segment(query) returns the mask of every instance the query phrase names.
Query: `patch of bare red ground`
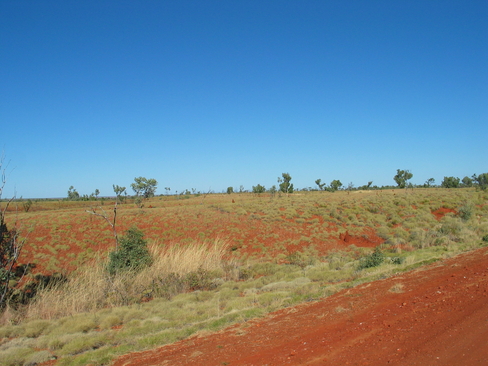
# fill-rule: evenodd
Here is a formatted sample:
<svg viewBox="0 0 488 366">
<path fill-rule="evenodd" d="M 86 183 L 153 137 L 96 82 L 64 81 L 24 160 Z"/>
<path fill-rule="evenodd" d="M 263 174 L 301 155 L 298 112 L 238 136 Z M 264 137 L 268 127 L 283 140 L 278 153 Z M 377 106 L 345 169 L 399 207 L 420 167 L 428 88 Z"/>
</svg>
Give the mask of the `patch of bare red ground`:
<svg viewBox="0 0 488 366">
<path fill-rule="evenodd" d="M 350 235 L 348 231 L 343 234 L 339 234 L 339 239 L 347 245 L 354 245 L 358 247 L 375 247 L 383 243 L 385 240 L 377 236 L 374 230 L 370 229 L 365 229 L 362 235 Z"/>
<path fill-rule="evenodd" d="M 442 207 L 434 211 L 432 211 L 432 213 L 436 218 L 438 220 L 442 219 L 447 213 L 452 213 L 456 214 L 456 210 L 452 209 Z"/>
<path fill-rule="evenodd" d="M 488 365 L 488 248 L 483 248 L 407 273 L 342 291 L 326 299 L 278 311 L 265 318 L 238 324 L 216 334 L 198 336 L 153 350 L 125 355 L 115 361 L 113 366 L 186 365 L 212 366 L 219 365 L 243 366 L 266 365 L 400 365 Z M 391 292 L 396 289 L 403 292 Z"/>
<path fill-rule="evenodd" d="M 35 228 L 35 232 L 29 235 L 21 253 L 20 259 L 20 263 L 25 264 L 34 264 L 33 273 L 41 273 L 47 275 L 53 274 L 53 272 L 58 272 L 69 273 L 75 270 L 77 266 L 73 264 L 73 259 L 87 250 L 78 244 L 61 241 L 53 244 L 53 230 L 39 225 Z M 58 271 L 48 270 L 46 267 L 47 262 L 41 261 L 36 259 L 36 254 L 39 255 L 39 253 L 45 254 L 49 257 L 54 256 L 59 262 L 59 267 Z M 80 243 L 82 243 L 87 231 L 86 224 L 69 223 L 69 226 L 72 231 L 76 233 L 76 240 Z M 108 242 L 100 240 L 94 249 L 98 252 L 103 253 L 113 249 L 114 245 L 112 241 Z M 44 244 L 50 244 L 54 245 L 59 244 L 68 244 L 69 249 L 56 249 L 56 253 L 54 254 L 46 248 Z M 40 237 L 44 238 L 42 242 L 34 242 L 35 237 Z M 63 230 L 68 224 L 58 226 Z M 35 250 L 32 246 L 33 242 L 37 247 Z"/>
</svg>

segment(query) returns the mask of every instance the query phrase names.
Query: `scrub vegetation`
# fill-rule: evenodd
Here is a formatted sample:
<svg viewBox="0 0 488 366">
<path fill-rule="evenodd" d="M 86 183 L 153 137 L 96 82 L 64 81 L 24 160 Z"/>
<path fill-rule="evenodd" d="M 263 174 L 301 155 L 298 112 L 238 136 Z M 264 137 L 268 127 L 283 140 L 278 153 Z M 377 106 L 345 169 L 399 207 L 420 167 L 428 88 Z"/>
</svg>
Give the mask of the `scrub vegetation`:
<svg viewBox="0 0 488 366">
<path fill-rule="evenodd" d="M 418 189 L 293 191 L 286 175 L 280 183 L 287 183 L 274 192 L 212 194 L 169 195 L 144 198 L 143 208 L 130 197 L 115 202 L 108 199 L 97 204 L 108 212 L 116 204 L 119 238 L 119 245 L 114 245 L 113 229 L 104 218 L 86 213 L 90 201 L 35 201 L 29 210 L 19 210 L 5 216 L 6 225 L 15 222 L 32 229 L 22 234 L 28 238 L 23 249 L 21 263 L 31 263 L 31 270 L 15 287 L 11 299 L 24 299 L 8 303 L 2 313 L 0 331 L 0 358 L 5 365 L 36 364 L 56 357 L 58 365 L 108 364 L 115 357 L 128 352 L 152 348 L 198 334 L 221 329 L 235 323 L 245 325 L 252 319 L 282 308 L 329 296 L 340 290 L 385 277 L 483 246 L 488 245 L 488 192 L 477 187 L 457 189 L 434 188 Z M 21 293 L 33 294 L 28 298 L 22 298 Z"/>
</svg>

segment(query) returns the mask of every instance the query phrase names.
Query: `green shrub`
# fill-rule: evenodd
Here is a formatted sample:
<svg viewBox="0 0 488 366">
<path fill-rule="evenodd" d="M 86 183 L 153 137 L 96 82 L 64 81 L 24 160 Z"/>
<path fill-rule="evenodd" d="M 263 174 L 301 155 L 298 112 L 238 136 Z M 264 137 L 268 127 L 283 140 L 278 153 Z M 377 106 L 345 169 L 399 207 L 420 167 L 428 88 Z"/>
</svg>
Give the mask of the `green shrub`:
<svg viewBox="0 0 488 366">
<path fill-rule="evenodd" d="M 108 266 L 108 271 L 112 275 L 122 270 L 140 270 L 148 266 L 152 263 L 152 259 L 148 249 L 146 240 L 144 240 L 144 233 L 135 227 L 131 227 L 126 233 L 124 237 L 122 237 L 119 243 L 119 248 L 115 251 L 110 253 L 110 260 Z"/>
<path fill-rule="evenodd" d="M 404 263 L 405 261 L 405 257 L 391 257 L 390 259 L 392 263 L 392 264 L 396 264 L 399 265 Z"/>
<path fill-rule="evenodd" d="M 364 257 L 360 259 L 358 268 L 359 270 L 367 268 L 370 268 L 378 266 L 383 263 L 385 256 L 384 254 L 379 247 L 376 247 L 373 253 Z"/>
<path fill-rule="evenodd" d="M 438 230 L 441 235 L 445 235 L 450 237 L 453 240 L 458 240 L 458 238 L 460 234 L 463 229 L 463 225 L 461 221 L 458 219 L 453 218 L 446 215 L 442 220 L 442 225 Z"/>
<path fill-rule="evenodd" d="M 286 258 L 289 264 L 296 265 L 303 269 L 304 268 L 309 264 L 310 264 L 310 259 L 306 257 L 306 255 L 301 252 L 295 251 L 297 252 L 290 253 Z"/>
<path fill-rule="evenodd" d="M 469 203 L 465 203 L 464 205 L 458 208 L 458 216 L 465 221 L 469 220 L 472 216 L 474 211 L 474 207 L 473 204 Z"/>
</svg>

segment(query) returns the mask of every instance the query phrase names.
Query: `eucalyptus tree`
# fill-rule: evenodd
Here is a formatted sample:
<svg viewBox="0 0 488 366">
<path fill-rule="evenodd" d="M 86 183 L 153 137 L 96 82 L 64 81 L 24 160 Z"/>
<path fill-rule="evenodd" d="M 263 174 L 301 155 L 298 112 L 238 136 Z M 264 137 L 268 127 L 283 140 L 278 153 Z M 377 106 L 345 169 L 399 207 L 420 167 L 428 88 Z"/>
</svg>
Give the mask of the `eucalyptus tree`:
<svg viewBox="0 0 488 366">
<path fill-rule="evenodd" d="M 442 180 L 441 186 L 444 188 L 458 188 L 460 184 L 460 178 L 451 176 L 452 177 L 444 177 L 443 182 Z"/>
<path fill-rule="evenodd" d="M 413 174 L 408 170 L 403 170 L 397 169 L 397 173 L 393 178 L 397 184 L 399 188 L 406 188 L 407 186 L 407 181 L 411 179 L 413 176 Z"/>
<path fill-rule="evenodd" d="M 333 180 L 330 184 L 330 190 L 334 192 L 341 188 L 343 185 L 341 181 L 339 180 Z"/>
<path fill-rule="evenodd" d="M 317 179 L 315 182 L 315 183 L 319 188 L 319 190 L 324 190 L 324 189 L 326 185 L 326 183 L 321 183 L 321 179 Z"/>
<path fill-rule="evenodd" d="M 263 186 L 259 184 L 255 185 L 257 186 L 252 186 L 252 192 L 256 194 L 260 194 L 265 192 L 266 190 L 267 189 Z"/>
<path fill-rule="evenodd" d="M 293 193 L 294 189 L 292 182 L 291 184 L 290 182 L 292 178 L 289 173 L 282 173 L 282 177 L 278 177 L 278 180 L 280 191 L 284 193 Z"/>
<path fill-rule="evenodd" d="M 138 177 L 134 178 L 134 183 L 130 184 L 133 190 L 136 194 L 136 196 L 141 196 L 141 195 L 145 198 L 149 198 L 154 196 L 156 191 L 158 182 L 154 179 L 148 179 L 144 177 Z"/>
</svg>

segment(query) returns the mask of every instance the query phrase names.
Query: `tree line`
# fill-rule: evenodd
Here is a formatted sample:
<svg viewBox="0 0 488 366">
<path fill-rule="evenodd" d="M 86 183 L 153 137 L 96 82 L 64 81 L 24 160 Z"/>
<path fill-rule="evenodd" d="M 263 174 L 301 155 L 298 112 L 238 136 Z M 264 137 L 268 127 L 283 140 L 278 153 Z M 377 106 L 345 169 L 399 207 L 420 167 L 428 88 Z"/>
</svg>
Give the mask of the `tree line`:
<svg viewBox="0 0 488 366">
<path fill-rule="evenodd" d="M 302 191 L 324 191 L 333 192 L 341 190 L 369 190 L 407 188 L 462 188 L 477 187 L 485 191 L 488 186 L 488 173 L 476 174 L 462 178 L 451 176 L 445 176 L 440 184 L 436 185 L 435 179 L 431 178 L 427 179 L 424 184 L 418 185 L 413 184 L 409 181 L 413 178 L 413 173 L 409 170 L 405 170 L 397 169 L 397 173 L 392 177 L 396 185 L 391 185 L 381 186 L 373 185 L 373 181 L 369 181 L 365 184 L 357 187 L 351 182 L 346 186 L 338 179 L 334 179 L 328 184 L 319 179 L 314 180 L 315 186 L 306 188 L 298 189 Z M 122 202 L 129 197 L 135 198 L 137 204 L 141 204 L 142 200 L 150 198 L 155 196 L 158 184 L 157 180 L 153 178 L 136 177 L 130 186 L 134 193 L 133 197 L 129 195 L 126 187 L 113 184 L 113 190 L 118 201 Z M 296 190 L 291 182 L 292 178 L 289 173 L 283 173 L 277 180 L 278 185 L 272 185 L 269 189 L 260 184 L 253 186 L 251 190 L 247 190 L 241 185 L 239 189 L 228 187 L 225 192 L 228 194 L 239 193 L 252 193 L 257 194 L 268 193 L 273 195 L 277 193 L 291 194 Z M 100 192 L 97 188 L 91 195 L 80 195 L 74 187 L 70 185 L 66 199 L 69 200 L 98 200 Z M 210 190 L 205 194 L 193 188 L 181 191 L 179 195 L 196 195 L 216 193 Z M 166 195 L 171 194 L 171 189 L 165 186 Z M 174 195 L 178 195 L 177 190 Z"/>
<path fill-rule="evenodd" d="M 435 185 L 435 178 L 429 178 L 423 185 L 415 185 L 409 182 L 413 177 L 413 173 L 409 170 L 405 170 L 397 169 L 397 173 L 392 177 L 397 186 L 392 185 L 388 186 L 379 186 L 373 185 L 373 181 L 369 181 L 366 185 L 355 187 L 352 182 L 345 186 L 340 180 L 336 179 L 332 180 L 328 185 L 320 179 L 315 180 L 315 186 L 301 189 L 303 191 L 323 191 L 334 192 L 340 190 L 361 190 L 417 188 L 435 188 L 433 187 L 450 188 L 477 187 L 483 190 L 488 189 L 488 173 L 484 173 L 479 175 L 474 174 L 470 177 L 466 176 L 462 179 L 455 177 L 445 177 L 439 185 Z M 283 173 L 282 178 L 278 178 L 279 191 L 274 184 L 269 190 L 259 184 L 252 187 L 252 193 L 258 194 L 265 193 L 275 194 L 276 192 L 289 193 L 293 193 L 293 184 L 290 183 L 291 177 L 289 173 Z M 229 187 L 226 193 L 234 193 L 233 187 Z"/>
</svg>

